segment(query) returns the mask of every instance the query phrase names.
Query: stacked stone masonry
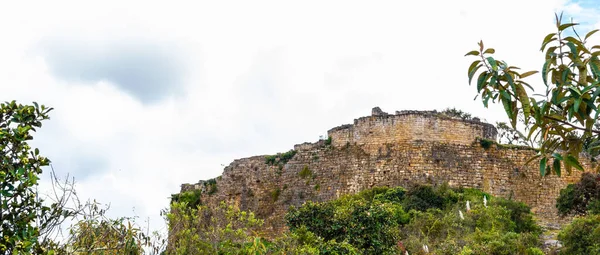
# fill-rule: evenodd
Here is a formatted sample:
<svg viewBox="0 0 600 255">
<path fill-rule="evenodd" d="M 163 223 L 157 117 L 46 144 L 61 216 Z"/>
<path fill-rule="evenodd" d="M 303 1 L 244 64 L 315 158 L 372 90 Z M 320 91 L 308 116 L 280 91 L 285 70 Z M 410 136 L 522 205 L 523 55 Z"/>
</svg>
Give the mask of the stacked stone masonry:
<svg viewBox="0 0 600 255">
<path fill-rule="evenodd" d="M 344 125 L 327 131 L 332 143 L 328 145 L 324 139 L 314 143 L 298 144 L 294 148 L 297 152 L 293 158 L 284 164 L 267 164 L 264 156 L 256 156 L 233 161 L 216 180 L 217 190 L 214 194 L 202 193 L 203 204 L 213 205 L 223 200 L 238 205 L 241 209 L 252 211 L 265 220 L 264 232 L 275 235 L 285 229 L 284 216 L 289 206 L 300 206 L 306 201 L 328 201 L 345 194 L 351 194 L 377 186 L 405 186 L 417 183 L 441 183 L 446 182 L 455 187 L 472 187 L 481 189 L 493 195 L 517 200 L 528 204 L 541 220 L 547 222 L 563 222 L 567 219 L 558 219 L 555 202 L 561 188 L 580 179 L 581 172 L 575 171 L 570 175 L 541 177 L 536 164 L 523 165 L 536 153 L 531 148 L 500 146 L 495 145 L 485 150 L 477 140 L 481 138 L 496 140 L 497 131 L 492 125 L 475 120 L 469 121 L 448 117 L 435 112 L 405 111 L 387 114 L 375 107 L 373 115 L 355 120 L 353 125 Z M 205 187 L 202 181 L 196 184 L 182 184 L 182 192 Z M 590 162 L 584 162 L 587 170 Z"/>
</svg>

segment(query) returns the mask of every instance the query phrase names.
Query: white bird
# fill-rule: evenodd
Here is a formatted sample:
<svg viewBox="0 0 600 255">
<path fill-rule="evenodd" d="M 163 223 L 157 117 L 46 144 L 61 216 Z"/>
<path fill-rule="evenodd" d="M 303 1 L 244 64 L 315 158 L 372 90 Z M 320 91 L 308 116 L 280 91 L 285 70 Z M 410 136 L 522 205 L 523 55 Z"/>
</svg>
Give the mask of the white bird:
<svg viewBox="0 0 600 255">
<path fill-rule="evenodd" d="M 483 200 L 484 206 L 487 207 L 487 200 L 485 195 L 484 194 Z"/>
<path fill-rule="evenodd" d="M 429 253 L 428 247 L 425 243 L 423 246 L 423 250 L 425 253 Z"/>
<path fill-rule="evenodd" d="M 468 213 L 471 209 L 470 206 L 470 201 L 466 201 L 466 209 Z"/>
<path fill-rule="evenodd" d="M 459 210 L 459 215 L 462 221 L 463 219 L 464 221 L 464 216 L 461 210 Z"/>
</svg>

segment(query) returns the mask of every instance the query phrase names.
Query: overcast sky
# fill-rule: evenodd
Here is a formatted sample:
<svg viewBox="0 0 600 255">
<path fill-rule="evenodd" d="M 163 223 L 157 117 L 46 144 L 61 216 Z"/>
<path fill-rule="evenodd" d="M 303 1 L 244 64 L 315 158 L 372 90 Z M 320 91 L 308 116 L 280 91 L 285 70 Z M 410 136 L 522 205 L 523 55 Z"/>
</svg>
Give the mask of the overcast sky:
<svg viewBox="0 0 600 255">
<path fill-rule="evenodd" d="M 80 1 L 13 2 L 0 4 L 0 101 L 17 100 L 22 103 L 38 102 L 55 108 L 32 144 L 53 161 L 54 168 L 61 176 L 69 173 L 76 178 L 79 196 L 111 204 L 111 215 L 150 217 L 153 229 L 164 226 L 158 211 L 168 206 L 170 194 L 178 192 L 181 184 L 215 177 L 235 158 L 288 151 L 295 144 L 315 141 L 329 129 L 369 114 L 374 105 L 392 113 L 396 110 L 429 110 L 456 107 L 492 122 L 505 120 L 503 110 L 497 106 L 486 109 L 474 97 L 477 91 L 467 83 L 467 67 L 473 59 L 463 57 L 466 52 L 477 48 L 477 42 L 482 38 L 486 46 L 496 48 L 497 57 L 526 70 L 541 69 L 543 56 L 539 49 L 543 37 L 553 31 L 554 11 L 565 10 L 565 16 L 583 24 L 580 28 L 584 33 L 600 26 L 600 1 L 530 0 L 482 1 L 306 1 L 222 1 L 154 3 L 150 1 L 103 1 L 98 4 L 84 4 Z M 528 80 L 539 85 L 540 76 Z"/>
</svg>

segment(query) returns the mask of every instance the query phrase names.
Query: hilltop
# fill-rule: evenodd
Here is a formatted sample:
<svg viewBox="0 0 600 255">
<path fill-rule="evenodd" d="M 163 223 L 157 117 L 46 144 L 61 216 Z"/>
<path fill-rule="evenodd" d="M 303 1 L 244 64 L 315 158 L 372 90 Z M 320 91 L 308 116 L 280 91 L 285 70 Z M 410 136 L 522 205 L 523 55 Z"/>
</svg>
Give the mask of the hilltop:
<svg viewBox="0 0 600 255">
<path fill-rule="evenodd" d="M 536 151 L 527 147 L 505 146 L 496 143 L 497 131 L 495 127 L 476 118 L 470 119 L 455 118 L 433 111 L 397 111 L 390 115 L 375 106 L 371 115 L 355 119 L 353 123 L 331 128 L 326 140 L 295 145 L 293 150 L 275 155 L 254 156 L 235 160 L 225 168 L 222 175 L 214 179 L 182 185 L 180 194 L 173 195 L 175 199 L 183 194 L 196 194 L 202 204 L 216 206 L 221 200 L 237 205 L 240 209 L 252 211 L 260 218 L 265 220 L 264 230 L 271 234 L 278 234 L 285 230 L 284 215 L 290 206 L 299 206 L 308 201 L 329 201 L 346 194 L 354 194 L 366 189 L 381 186 L 392 187 L 416 184 L 432 184 L 447 183 L 453 187 L 463 187 L 476 188 L 495 196 L 517 200 L 528 204 L 541 219 L 551 222 L 564 222 L 557 215 L 555 203 L 561 189 L 579 180 L 581 173 L 577 171 L 568 176 L 551 176 L 541 177 L 536 166 L 524 164 Z"/>
</svg>

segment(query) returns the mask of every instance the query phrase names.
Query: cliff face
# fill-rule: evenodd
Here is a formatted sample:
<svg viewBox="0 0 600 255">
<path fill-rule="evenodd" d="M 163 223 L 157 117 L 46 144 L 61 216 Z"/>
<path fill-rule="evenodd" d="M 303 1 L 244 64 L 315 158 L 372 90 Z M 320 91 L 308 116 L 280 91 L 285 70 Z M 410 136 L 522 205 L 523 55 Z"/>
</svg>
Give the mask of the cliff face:
<svg viewBox="0 0 600 255">
<path fill-rule="evenodd" d="M 580 179 L 581 172 L 575 171 L 572 175 L 540 177 L 537 165 L 533 163 L 526 166 L 523 164 L 536 153 L 530 148 L 498 146 L 494 145 L 486 149 L 481 146 L 477 138 L 496 140 L 497 131 L 492 125 L 477 121 L 466 121 L 447 117 L 434 112 L 405 111 L 387 114 L 375 108 L 372 116 L 359 118 L 351 125 L 345 125 L 328 130 L 331 143 L 324 140 L 294 146 L 295 153 L 289 161 L 267 160 L 267 156 L 257 156 L 236 160 L 224 169 L 222 176 L 216 178 L 216 189 L 208 190 L 205 180 L 195 184 L 182 184 L 182 192 L 197 189 L 203 189 L 202 203 L 212 205 L 224 201 L 237 204 L 241 209 L 252 211 L 265 220 L 265 231 L 275 235 L 285 229 L 283 216 L 290 205 L 298 206 L 307 201 L 327 201 L 345 194 L 350 194 L 376 186 L 405 186 L 414 183 L 435 183 L 448 182 L 451 186 L 479 188 L 496 196 L 510 198 L 527 203 L 542 220 L 558 221 L 555 200 L 561 188 Z M 586 161 L 583 166 L 590 166 Z"/>
</svg>

